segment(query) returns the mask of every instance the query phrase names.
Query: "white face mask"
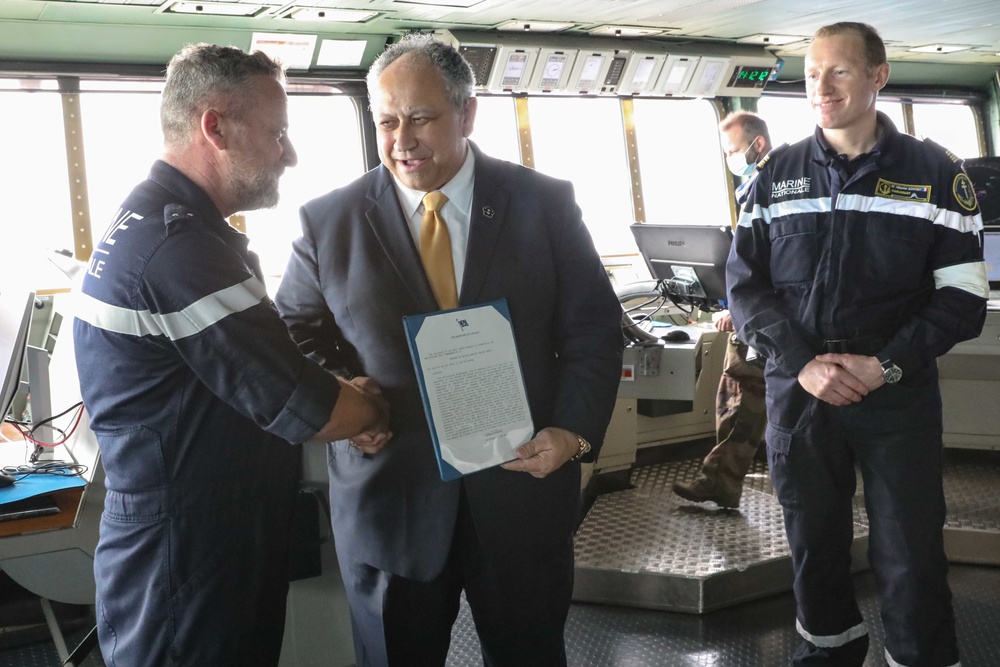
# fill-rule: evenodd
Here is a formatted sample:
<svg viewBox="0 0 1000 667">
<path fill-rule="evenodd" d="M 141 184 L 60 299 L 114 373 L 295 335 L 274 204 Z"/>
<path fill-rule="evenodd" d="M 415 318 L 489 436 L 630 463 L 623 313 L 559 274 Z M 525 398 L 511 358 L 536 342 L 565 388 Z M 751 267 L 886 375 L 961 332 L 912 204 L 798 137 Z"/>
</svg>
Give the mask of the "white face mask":
<svg viewBox="0 0 1000 667">
<path fill-rule="evenodd" d="M 757 160 L 752 160 L 747 156 L 747 152 L 754 146 L 753 142 L 741 153 L 734 153 L 726 156 L 726 163 L 729 170 L 735 175 L 741 177 L 746 177 L 753 173 Z"/>
</svg>

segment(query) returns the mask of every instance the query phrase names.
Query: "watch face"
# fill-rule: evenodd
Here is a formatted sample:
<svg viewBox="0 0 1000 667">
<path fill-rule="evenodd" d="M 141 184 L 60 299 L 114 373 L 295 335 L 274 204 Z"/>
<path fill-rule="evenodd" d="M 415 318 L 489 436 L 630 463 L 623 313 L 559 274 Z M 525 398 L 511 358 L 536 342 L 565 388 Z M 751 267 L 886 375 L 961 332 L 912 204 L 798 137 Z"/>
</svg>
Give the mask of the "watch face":
<svg viewBox="0 0 1000 667">
<path fill-rule="evenodd" d="M 900 368 L 894 364 L 887 367 L 883 368 L 883 376 L 886 383 L 898 383 L 902 376 L 902 372 Z"/>
</svg>

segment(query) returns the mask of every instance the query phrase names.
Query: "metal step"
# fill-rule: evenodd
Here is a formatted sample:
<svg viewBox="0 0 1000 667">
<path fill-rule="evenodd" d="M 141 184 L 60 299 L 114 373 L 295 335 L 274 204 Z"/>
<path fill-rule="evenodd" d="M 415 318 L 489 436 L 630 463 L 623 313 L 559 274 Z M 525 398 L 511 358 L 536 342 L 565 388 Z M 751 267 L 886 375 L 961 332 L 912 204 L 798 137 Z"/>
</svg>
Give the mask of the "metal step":
<svg viewBox="0 0 1000 667">
<path fill-rule="evenodd" d="M 792 573 L 782 514 L 763 462 L 755 461 L 744 483 L 744 492 L 738 510 L 719 509 L 713 503 L 697 504 L 686 501 L 671 493 L 672 482 L 693 480 L 700 472 L 701 459 L 695 458 L 637 467 L 632 473 L 632 488 L 599 496 L 582 522 L 576 537 L 576 573 L 573 600 L 699 614 L 792 589 Z M 944 487 L 949 510 L 945 527 L 945 544 L 950 562 L 1000 565 L 1000 452 L 973 450 L 945 450 Z M 852 551 L 855 572 L 866 569 L 868 526 L 860 474 L 854 503 L 855 539 Z"/>
</svg>

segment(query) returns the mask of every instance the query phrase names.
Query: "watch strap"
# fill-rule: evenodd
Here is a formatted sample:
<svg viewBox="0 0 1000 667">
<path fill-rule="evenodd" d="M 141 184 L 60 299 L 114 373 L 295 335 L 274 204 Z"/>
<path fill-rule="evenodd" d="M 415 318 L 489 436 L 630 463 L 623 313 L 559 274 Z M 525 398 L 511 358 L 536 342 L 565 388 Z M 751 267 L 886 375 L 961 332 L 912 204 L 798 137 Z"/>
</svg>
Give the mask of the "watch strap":
<svg viewBox="0 0 1000 667">
<path fill-rule="evenodd" d="M 570 460 L 579 461 L 587 454 L 591 451 L 591 445 L 587 440 L 578 434 L 574 434 L 577 439 L 579 447 L 578 451 L 574 455 Z"/>
</svg>

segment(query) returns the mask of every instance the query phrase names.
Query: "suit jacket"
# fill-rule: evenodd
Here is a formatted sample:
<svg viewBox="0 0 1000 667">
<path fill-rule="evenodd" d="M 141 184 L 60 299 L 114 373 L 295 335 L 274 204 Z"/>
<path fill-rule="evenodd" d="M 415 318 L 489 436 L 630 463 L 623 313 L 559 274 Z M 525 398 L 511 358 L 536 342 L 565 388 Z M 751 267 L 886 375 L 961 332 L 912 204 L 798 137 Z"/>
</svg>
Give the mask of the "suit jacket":
<svg viewBox="0 0 1000 667">
<path fill-rule="evenodd" d="M 337 374 L 370 376 L 378 382 L 390 404 L 393 439 L 378 455 L 366 456 L 341 441 L 329 444 L 332 521 L 340 557 L 414 579 L 429 580 L 440 572 L 448 556 L 462 481 L 443 482 L 440 478 L 402 323 L 403 316 L 439 310 L 397 198 L 390 172 L 381 165 L 349 185 L 307 203 L 301 210 L 302 237 L 297 240 L 275 302 L 301 350 Z M 621 310 L 575 201 L 572 185 L 505 161 L 490 158 L 475 150 L 475 182 L 465 270 L 459 304 L 472 305 L 503 297 L 508 301 L 535 429 L 557 426 L 582 435 L 593 445 L 592 461 L 600 447 L 615 403 L 622 356 Z M 479 540 L 502 557 L 517 558 L 520 543 L 564 543 L 571 538 L 578 515 L 580 466 L 570 462 L 544 479 L 496 468 L 469 475 L 463 479 Z"/>
</svg>

